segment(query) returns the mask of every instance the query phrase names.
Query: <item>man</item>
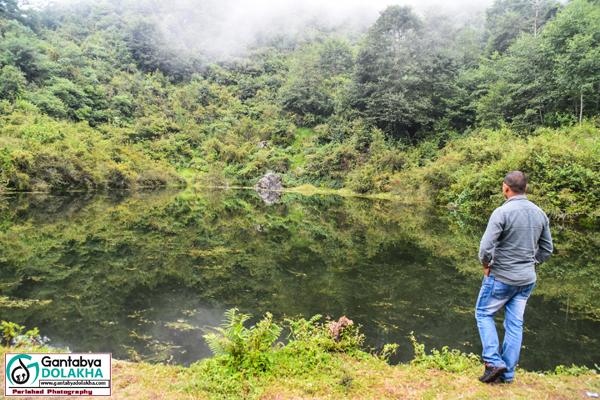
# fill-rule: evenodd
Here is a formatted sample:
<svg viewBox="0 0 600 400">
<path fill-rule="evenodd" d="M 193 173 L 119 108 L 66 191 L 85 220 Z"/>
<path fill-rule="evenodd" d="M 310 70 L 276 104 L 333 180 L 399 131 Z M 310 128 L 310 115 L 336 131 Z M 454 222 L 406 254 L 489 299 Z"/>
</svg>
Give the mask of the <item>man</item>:
<svg viewBox="0 0 600 400">
<path fill-rule="evenodd" d="M 512 383 L 520 352 L 523 329 L 523 319 L 526 303 L 535 285 L 536 279 L 535 267 L 549 258 L 553 250 L 548 218 L 544 212 L 526 198 L 527 178 L 523 172 L 514 171 L 507 174 L 502 185 L 502 191 L 506 201 L 492 213 L 485 232 L 480 243 L 479 258 L 483 266 L 484 275 L 482 285 L 477 301 L 475 314 L 483 348 L 482 357 L 485 363 L 484 374 L 478 379 L 485 383 Z M 504 340 L 501 349 L 495 325 L 494 316 L 503 306 L 505 310 L 504 326 L 505 330 Z"/>
</svg>

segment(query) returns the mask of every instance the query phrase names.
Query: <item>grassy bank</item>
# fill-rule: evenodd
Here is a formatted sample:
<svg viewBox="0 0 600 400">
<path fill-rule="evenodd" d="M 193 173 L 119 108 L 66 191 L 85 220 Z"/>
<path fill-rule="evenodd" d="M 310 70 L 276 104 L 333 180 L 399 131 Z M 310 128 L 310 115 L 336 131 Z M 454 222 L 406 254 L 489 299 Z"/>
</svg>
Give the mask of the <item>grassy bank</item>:
<svg viewBox="0 0 600 400">
<path fill-rule="evenodd" d="M 518 370 L 516 383 L 487 385 L 478 382 L 481 366 L 477 356 L 445 348 L 426 353 L 424 347 L 412 338 L 416 357 L 409 363 L 391 366 L 386 361 L 396 346 L 387 344 L 378 354 L 361 350 L 363 337 L 354 325 L 343 327 L 337 340 L 333 337 L 331 323 L 321 323 L 319 318 L 286 320 L 283 324 L 274 323 L 269 314 L 253 326 L 245 327 L 247 316 L 230 310 L 223 326 L 204 336 L 214 353 L 214 357 L 193 364 L 189 367 L 119 361 L 113 363 L 113 397 L 119 399 L 317 399 L 347 398 L 352 399 L 490 399 L 495 398 L 518 399 L 568 399 L 587 398 L 586 392 L 600 392 L 600 377 L 592 370 L 581 367 L 558 367 L 552 372 L 540 373 Z M 22 345 L 18 347 L 0 347 L 0 356 L 7 352 L 44 351 L 45 347 Z M 289 335 L 285 345 L 277 341 L 283 331 Z"/>
<path fill-rule="evenodd" d="M 407 365 L 390 366 L 381 361 L 373 360 L 360 361 L 340 355 L 336 357 L 344 369 L 336 373 L 309 376 L 250 379 L 246 381 L 246 389 L 238 394 L 220 395 L 201 389 L 190 389 L 186 383 L 195 380 L 194 370 L 190 368 L 119 361 L 113 362 L 113 399 L 203 399 L 222 398 L 293 399 L 436 399 L 586 399 L 586 391 L 600 391 L 600 383 L 597 376 L 589 375 L 580 376 L 546 375 L 521 371 L 517 382 L 509 386 L 480 384 L 476 379 L 480 371 L 478 367 L 459 373 L 428 369 Z M 2 354 L 9 349 L 2 348 Z"/>
</svg>

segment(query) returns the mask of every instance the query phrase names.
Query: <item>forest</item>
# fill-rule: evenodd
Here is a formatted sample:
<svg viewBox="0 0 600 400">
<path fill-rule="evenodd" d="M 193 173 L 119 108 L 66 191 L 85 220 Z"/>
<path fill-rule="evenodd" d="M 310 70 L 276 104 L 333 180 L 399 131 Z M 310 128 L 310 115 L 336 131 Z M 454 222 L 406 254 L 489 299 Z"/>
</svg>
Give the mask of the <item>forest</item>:
<svg viewBox="0 0 600 400">
<path fill-rule="evenodd" d="M 554 218 L 595 225 L 600 215 L 600 136 L 598 131 L 600 107 L 600 3 L 595 0 L 575 0 L 564 3 L 551 0 L 496 0 L 483 13 L 460 19 L 434 12 L 417 12 L 407 6 L 388 6 L 371 25 L 363 28 L 325 27 L 317 23 L 290 34 L 263 35 L 241 53 L 218 58 L 182 39 L 175 47 L 159 20 L 167 5 L 150 7 L 151 2 L 111 1 L 60 3 L 45 8 L 25 7 L 16 0 L 1 0 L 0 9 L 0 191 L 65 192 L 189 185 L 210 186 L 252 186 L 267 170 L 281 174 L 287 187 L 310 185 L 327 188 L 345 188 L 358 193 L 389 193 L 412 198 L 424 198 L 467 213 L 490 210 L 489 197 L 496 195 L 501 177 L 506 169 L 521 169 L 531 176 L 530 193 Z"/>
<path fill-rule="evenodd" d="M 386 0 L 252 0 L 0 0 L 0 356 L 15 352 L 111 352 L 114 398 L 152 399 L 415 398 L 588 398 L 600 394 L 600 228 L 600 0 L 404 0 L 388 6 Z M 540 282 L 528 304 L 524 344 L 515 383 L 484 385 L 477 380 L 482 364 L 473 307 L 482 279 L 476 250 L 490 212 L 503 203 L 502 178 L 511 170 L 522 170 L 529 176 L 528 197 L 549 215 L 555 250 L 551 259 L 535 268 Z M 253 188 L 270 171 L 281 178 L 285 189 L 268 201 Z M 331 326 L 351 321 L 335 334 Z"/>
</svg>

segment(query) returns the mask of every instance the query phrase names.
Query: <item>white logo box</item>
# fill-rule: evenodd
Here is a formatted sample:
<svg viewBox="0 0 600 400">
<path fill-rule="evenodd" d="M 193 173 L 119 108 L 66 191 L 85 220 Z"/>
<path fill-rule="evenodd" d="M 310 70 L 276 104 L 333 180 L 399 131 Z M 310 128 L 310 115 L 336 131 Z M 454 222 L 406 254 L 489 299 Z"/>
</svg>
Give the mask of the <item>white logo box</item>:
<svg viewBox="0 0 600 400">
<path fill-rule="evenodd" d="M 6 353 L 4 365 L 4 395 L 8 397 L 26 396 L 30 397 L 69 396 L 111 396 L 112 380 L 112 354 L 108 353 Z"/>
</svg>

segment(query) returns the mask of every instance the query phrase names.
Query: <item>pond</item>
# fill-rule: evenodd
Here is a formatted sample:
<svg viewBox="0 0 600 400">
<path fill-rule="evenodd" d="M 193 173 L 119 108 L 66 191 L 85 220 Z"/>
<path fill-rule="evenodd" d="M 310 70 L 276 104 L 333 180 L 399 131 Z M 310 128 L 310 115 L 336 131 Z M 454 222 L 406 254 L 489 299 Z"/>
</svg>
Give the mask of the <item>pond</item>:
<svg viewBox="0 0 600 400">
<path fill-rule="evenodd" d="M 0 197 L 0 318 L 37 328 L 51 339 L 51 344 L 75 351 L 112 352 L 115 358 L 188 364 L 211 354 L 201 337 L 207 327 L 219 325 L 225 310 L 234 307 L 258 317 L 269 310 L 280 320 L 286 316 L 347 316 L 363 326 L 368 346 L 379 348 L 385 343 L 397 342 L 400 346 L 396 361 L 408 361 L 413 355 L 408 337 L 411 332 L 429 348 L 445 346 L 478 353 L 481 349 L 472 311 L 482 278 L 475 254 L 485 220 L 466 221 L 446 210 L 389 201 L 316 195 L 310 197 L 289 193 L 265 202 L 254 191 L 233 191 L 120 193 L 109 195 L 15 195 Z M 552 227 L 558 253 L 538 270 L 539 283 L 527 309 L 521 367 L 534 370 L 548 370 L 559 364 L 593 365 L 600 362 L 600 278 L 599 233 L 557 225 Z"/>
</svg>

